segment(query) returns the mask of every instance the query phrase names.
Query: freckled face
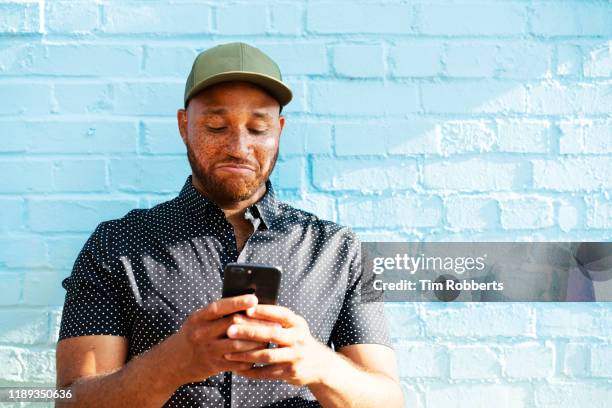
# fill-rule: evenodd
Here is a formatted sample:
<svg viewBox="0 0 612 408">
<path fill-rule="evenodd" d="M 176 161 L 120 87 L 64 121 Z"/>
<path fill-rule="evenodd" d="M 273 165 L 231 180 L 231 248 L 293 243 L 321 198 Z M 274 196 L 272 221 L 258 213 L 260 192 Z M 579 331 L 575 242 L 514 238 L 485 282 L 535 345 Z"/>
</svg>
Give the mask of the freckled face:
<svg viewBox="0 0 612 408">
<path fill-rule="evenodd" d="M 263 90 L 255 85 L 245 82 L 224 82 L 208 88 L 190 100 L 186 113 L 179 112 L 179 125 L 183 139 L 186 145 L 189 162 L 193 173 L 194 181 L 210 198 L 219 203 L 233 203 L 247 199 L 258 192 L 265 191 L 265 183 L 273 169 L 277 159 L 280 135 L 284 122 L 284 117 L 279 116 L 279 103 Z"/>
</svg>

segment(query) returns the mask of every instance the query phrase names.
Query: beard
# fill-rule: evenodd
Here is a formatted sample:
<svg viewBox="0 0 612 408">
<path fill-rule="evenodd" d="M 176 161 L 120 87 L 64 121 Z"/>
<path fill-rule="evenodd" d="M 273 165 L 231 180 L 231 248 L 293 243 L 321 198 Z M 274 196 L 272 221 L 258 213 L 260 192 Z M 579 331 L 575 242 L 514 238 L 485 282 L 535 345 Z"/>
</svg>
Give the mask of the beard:
<svg viewBox="0 0 612 408">
<path fill-rule="evenodd" d="M 217 203 L 231 203 L 246 200 L 258 191 L 261 187 L 266 182 L 274 167 L 278 157 L 279 149 L 276 150 L 269 169 L 265 174 L 261 173 L 259 164 L 255 166 L 255 177 L 240 177 L 240 176 L 220 178 L 215 176 L 213 172 L 209 172 L 197 159 L 190 145 L 186 144 L 187 156 L 193 175 L 203 187 L 208 198 Z M 243 162 L 239 162 L 235 160 L 223 160 L 224 163 L 246 164 Z"/>
</svg>

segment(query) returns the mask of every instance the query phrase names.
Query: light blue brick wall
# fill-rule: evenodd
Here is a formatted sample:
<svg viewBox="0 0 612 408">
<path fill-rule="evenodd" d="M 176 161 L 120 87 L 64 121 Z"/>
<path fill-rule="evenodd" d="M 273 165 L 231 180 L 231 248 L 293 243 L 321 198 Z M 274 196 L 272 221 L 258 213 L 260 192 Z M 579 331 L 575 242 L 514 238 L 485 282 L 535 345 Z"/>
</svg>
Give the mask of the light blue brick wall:
<svg viewBox="0 0 612 408">
<path fill-rule="evenodd" d="M 1 0 L 0 5 L 0 349 L 0 385 L 54 383 L 54 351 L 64 292 L 59 283 L 68 275 L 78 252 L 97 223 L 174 197 L 189 169 L 174 120 L 190 65 L 197 52 L 221 42 L 244 40 L 265 50 L 278 61 L 296 96 L 286 109 L 287 123 L 273 180 L 282 199 L 353 228 L 366 240 L 612 240 L 612 3 L 605 1 L 319 1 L 303 2 L 294 0 L 262 2 Z M 531 407 L 605 407 L 612 399 L 612 307 L 605 304 L 392 304 L 387 307 L 408 407 Z"/>
</svg>

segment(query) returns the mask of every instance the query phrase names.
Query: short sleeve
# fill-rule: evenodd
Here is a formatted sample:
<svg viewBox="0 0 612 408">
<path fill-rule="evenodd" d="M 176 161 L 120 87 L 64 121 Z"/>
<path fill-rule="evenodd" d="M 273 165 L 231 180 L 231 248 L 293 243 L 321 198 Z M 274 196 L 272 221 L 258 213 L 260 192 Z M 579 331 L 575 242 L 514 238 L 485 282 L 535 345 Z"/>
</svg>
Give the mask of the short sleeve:
<svg viewBox="0 0 612 408">
<path fill-rule="evenodd" d="M 352 252 L 349 274 L 349 282 L 343 304 L 340 313 L 332 331 L 331 342 L 336 350 L 348 345 L 357 344 L 381 344 L 392 348 L 384 309 L 384 304 L 382 298 L 376 299 L 372 298 L 371 294 L 365 286 L 367 278 L 363 275 L 361 255 L 361 244 L 357 237 L 352 233 L 351 254 Z M 364 295 L 369 292 L 370 296 Z"/>
<path fill-rule="evenodd" d="M 130 329 L 130 316 L 125 285 L 107 260 L 108 256 L 108 243 L 104 223 L 100 223 L 80 252 L 74 264 L 71 274 L 62 281 L 62 285 L 66 292 L 59 333 L 59 340 L 71 337 L 91 335 L 113 335 L 127 337 Z"/>
</svg>

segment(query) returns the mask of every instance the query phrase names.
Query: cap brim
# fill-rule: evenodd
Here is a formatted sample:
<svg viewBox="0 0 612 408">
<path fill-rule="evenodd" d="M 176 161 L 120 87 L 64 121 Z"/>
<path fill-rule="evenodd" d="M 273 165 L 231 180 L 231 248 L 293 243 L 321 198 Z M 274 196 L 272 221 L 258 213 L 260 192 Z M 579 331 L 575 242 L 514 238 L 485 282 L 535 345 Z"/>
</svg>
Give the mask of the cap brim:
<svg viewBox="0 0 612 408">
<path fill-rule="evenodd" d="M 231 81 L 244 81 L 252 83 L 265 89 L 278 101 L 281 106 L 287 105 L 292 100 L 292 92 L 287 85 L 273 77 L 261 73 L 244 71 L 230 71 L 210 76 L 205 80 L 197 83 L 185 97 L 185 103 L 196 94 L 206 88 L 215 84 Z"/>
</svg>

